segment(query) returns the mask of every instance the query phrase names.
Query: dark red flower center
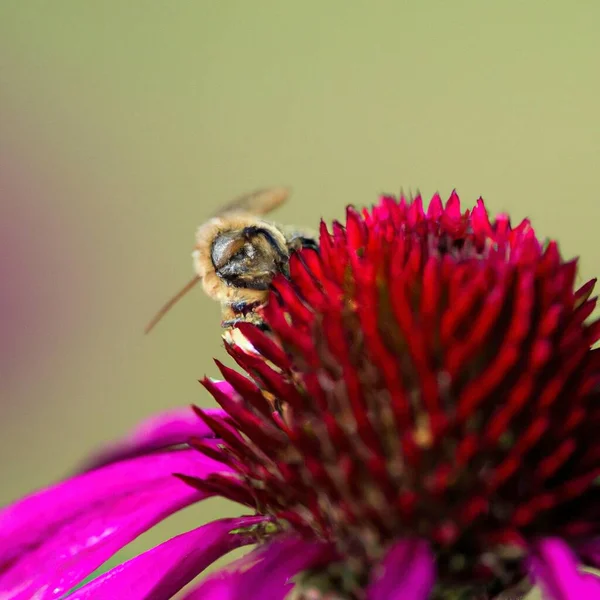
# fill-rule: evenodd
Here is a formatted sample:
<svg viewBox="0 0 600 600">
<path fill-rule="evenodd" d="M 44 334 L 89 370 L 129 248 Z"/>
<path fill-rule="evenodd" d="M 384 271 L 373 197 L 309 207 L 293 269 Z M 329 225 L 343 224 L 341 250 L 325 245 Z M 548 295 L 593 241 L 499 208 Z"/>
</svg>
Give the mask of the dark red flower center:
<svg viewBox="0 0 600 600">
<path fill-rule="evenodd" d="M 597 478 L 600 474 L 599 354 L 591 348 L 600 336 L 599 323 L 587 324 L 596 302 L 589 299 L 594 281 L 574 290 L 576 262 L 563 262 L 555 242 L 541 244 L 527 220 L 513 228 L 505 215 L 490 221 L 481 200 L 472 211 L 461 212 L 458 198 L 454 193 L 444 208 L 436 195 L 425 214 L 419 197 L 412 202 L 387 198 L 370 211 L 348 210 L 346 226 L 335 223 L 331 234 L 322 226 L 319 251 L 306 250 L 292 258 L 289 279 L 279 278 L 264 314 L 270 333 L 247 324 L 239 327 L 249 344 L 231 340 L 226 349 L 251 378 L 219 364 L 223 376 L 240 397 L 233 400 L 209 379 L 204 383 L 230 415 L 228 424 L 201 415 L 224 441 L 220 451 L 201 443 L 199 448 L 232 466 L 237 475 L 219 474 L 198 485 L 274 517 L 278 525 L 333 544 L 341 560 L 363 579 L 391 542 L 403 537 L 427 538 L 436 550 L 441 587 L 481 582 L 486 589 L 502 589 L 522 576 L 520 561 L 529 543 L 539 536 L 560 536 L 573 544 L 600 533 Z"/>
</svg>

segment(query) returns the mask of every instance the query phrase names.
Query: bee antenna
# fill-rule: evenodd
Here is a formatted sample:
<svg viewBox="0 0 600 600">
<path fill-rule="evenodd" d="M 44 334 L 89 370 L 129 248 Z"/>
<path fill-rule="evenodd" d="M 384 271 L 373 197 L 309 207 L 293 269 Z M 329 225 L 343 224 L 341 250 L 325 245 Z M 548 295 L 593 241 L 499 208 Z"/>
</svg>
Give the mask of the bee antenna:
<svg viewBox="0 0 600 600">
<path fill-rule="evenodd" d="M 166 302 L 159 310 L 144 330 L 147 335 L 174 305 L 186 294 L 200 281 L 200 277 L 196 275 L 179 291 Z"/>
</svg>

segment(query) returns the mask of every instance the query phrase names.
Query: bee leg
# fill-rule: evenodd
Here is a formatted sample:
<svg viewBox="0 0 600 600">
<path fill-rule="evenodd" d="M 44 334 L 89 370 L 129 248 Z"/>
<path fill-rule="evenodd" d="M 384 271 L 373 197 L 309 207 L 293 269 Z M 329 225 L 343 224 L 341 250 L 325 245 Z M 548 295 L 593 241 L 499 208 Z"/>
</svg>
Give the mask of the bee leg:
<svg viewBox="0 0 600 600">
<path fill-rule="evenodd" d="M 253 316 L 239 317 L 221 321 L 221 327 L 225 329 L 231 329 L 242 323 L 249 323 L 257 327 L 263 331 L 270 331 L 269 326 L 257 315 L 251 315 Z"/>
<path fill-rule="evenodd" d="M 231 328 L 240 323 L 250 323 L 255 325 L 264 330 L 268 330 L 268 328 L 260 316 L 255 311 L 261 304 L 256 302 L 248 303 L 242 301 L 230 304 L 223 307 L 222 315 L 223 319 L 220 325 L 224 328 Z"/>
<path fill-rule="evenodd" d="M 241 301 L 239 302 L 230 303 L 228 307 L 232 313 L 238 315 L 245 315 L 248 311 L 250 307 L 248 302 Z"/>
<path fill-rule="evenodd" d="M 237 324 L 244 321 L 243 316 L 239 312 L 234 309 L 235 305 L 231 305 L 224 304 L 222 307 L 222 315 L 221 328 L 228 329 L 233 327 Z"/>
<path fill-rule="evenodd" d="M 256 326 L 262 331 L 270 331 L 269 326 L 261 320 L 254 320 L 243 318 L 238 318 L 220 322 L 223 329 L 232 329 L 241 323 L 250 323 Z"/>
<path fill-rule="evenodd" d="M 246 322 L 245 319 L 241 318 L 233 318 L 235 319 L 223 320 L 221 323 L 221 327 L 225 329 L 229 329 L 233 328 L 240 323 Z"/>
</svg>

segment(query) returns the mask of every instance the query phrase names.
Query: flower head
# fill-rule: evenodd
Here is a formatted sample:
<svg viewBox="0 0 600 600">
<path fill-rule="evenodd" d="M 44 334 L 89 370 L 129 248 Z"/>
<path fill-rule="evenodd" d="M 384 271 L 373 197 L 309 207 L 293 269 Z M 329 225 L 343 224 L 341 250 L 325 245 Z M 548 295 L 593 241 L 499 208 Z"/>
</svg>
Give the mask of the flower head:
<svg viewBox="0 0 600 600">
<path fill-rule="evenodd" d="M 186 598 L 337 598 L 343 600 L 381 600 L 443 598 L 489 598 L 539 582 L 549 599 L 600 597 L 600 581 L 577 570 L 578 563 L 599 566 L 600 520 L 597 479 L 600 475 L 600 357 L 592 347 L 600 336 L 600 325 L 587 323 L 596 303 L 590 299 L 594 281 L 575 289 L 576 261 L 563 262 L 555 242 L 541 243 L 527 220 L 513 228 L 505 214 L 490 222 L 482 200 L 470 211 L 462 211 L 455 192 L 444 206 L 436 195 L 425 213 L 419 196 L 413 202 L 385 197 L 370 212 L 348 209 L 346 226 L 335 223 L 331 233 L 322 224 L 319 251 L 305 250 L 291 258 L 290 277 L 277 279 L 264 315 L 269 331 L 244 323 L 227 340 L 226 349 L 248 376 L 218 363 L 224 381 L 202 380 L 223 410 L 180 411 L 142 426 L 129 440 L 97 458 L 90 471 L 8 507 L 0 519 L 0 598 L 58 598 L 128 541 L 170 513 L 213 494 L 244 504 L 248 516 L 212 523 L 166 542 L 81 588 L 73 598 L 169 598 L 210 563 L 233 547 L 254 543 L 258 547 L 229 568 L 208 578 Z M 54 509 L 41 520 L 35 512 Z"/>
</svg>

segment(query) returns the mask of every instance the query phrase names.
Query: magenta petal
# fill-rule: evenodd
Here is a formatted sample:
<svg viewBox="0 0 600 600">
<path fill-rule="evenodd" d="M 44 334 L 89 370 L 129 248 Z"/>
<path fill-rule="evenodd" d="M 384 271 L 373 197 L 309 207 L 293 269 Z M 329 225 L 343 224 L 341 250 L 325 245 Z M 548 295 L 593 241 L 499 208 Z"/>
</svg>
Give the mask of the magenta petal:
<svg viewBox="0 0 600 600">
<path fill-rule="evenodd" d="M 263 553 L 260 550 L 249 553 L 227 565 L 227 567 L 214 573 L 202 580 L 200 584 L 183 596 L 182 600 L 234 600 L 239 593 L 239 584 L 242 571 L 245 571 L 259 560 L 258 556 Z"/>
<path fill-rule="evenodd" d="M 230 574 L 228 575 L 217 575 L 210 577 L 203 581 L 200 585 L 184 596 L 183 600 L 236 600 L 236 593 L 238 574 Z"/>
<path fill-rule="evenodd" d="M 380 566 L 381 572 L 369 586 L 367 590 L 366 600 L 426 600 L 429 596 L 435 581 L 435 559 L 426 541 L 420 540 L 402 540 L 391 547 L 383 559 Z"/>
<path fill-rule="evenodd" d="M 260 598 L 264 600 L 283 600 L 293 586 L 289 580 L 298 573 L 322 563 L 331 555 L 331 549 L 327 545 L 308 542 L 297 539 L 290 539 L 269 544 L 265 549 L 263 559 L 245 573 L 241 581 L 240 592 L 235 600 L 242 600 L 246 598 Z"/>
<path fill-rule="evenodd" d="M 229 533 L 233 530 L 260 522 L 265 517 L 245 517 L 236 519 L 227 519 L 213 522 L 191 531 L 180 535 L 118 566 L 81 588 L 71 596 L 69 600 L 114 600 L 123 598 L 129 600 L 167 600 L 216 560 L 233 549 L 255 542 L 255 537 L 248 535 Z"/>
<path fill-rule="evenodd" d="M 600 598 L 600 577 L 578 571 L 578 559 L 568 546 L 561 539 L 548 538 L 538 544 L 529 561 L 529 571 L 532 578 L 543 590 L 545 600 L 576 600 Z"/>
<path fill-rule="evenodd" d="M 0 599 L 30 598 L 37 591 L 36 600 L 58 598 L 101 565 L 118 550 L 140 534 L 169 515 L 206 496 L 172 475 L 175 471 L 203 479 L 213 472 L 226 470 L 223 465 L 202 456 L 193 450 L 182 450 L 141 457 L 118 463 L 81 475 L 36 493 L 0 511 Z"/>
<path fill-rule="evenodd" d="M 328 545 L 308 542 L 295 538 L 289 538 L 279 541 L 274 541 L 245 557 L 241 563 L 234 565 L 238 568 L 228 568 L 209 577 L 187 595 L 183 600 L 246 600 L 252 598 L 263 600 L 283 600 L 293 588 L 292 578 L 300 572 L 327 562 L 332 558 L 332 550 Z M 246 568 L 253 561 L 257 561 L 252 567 Z"/>
<path fill-rule="evenodd" d="M 122 439 L 106 446 L 88 460 L 81 470 L 86 471 L 118 461 L 187 443 L 191 437 L 204 438 L 216 437 L 215 435 L 190 407 L 184 407 L 163 412 L 147 419 L 139 424 Z M 226 413 L 220 409 L 204 409 L 213 418 L 225 417 Z"/>
</svg>

